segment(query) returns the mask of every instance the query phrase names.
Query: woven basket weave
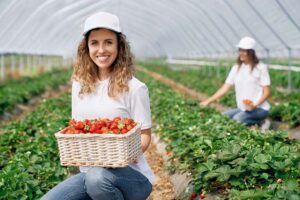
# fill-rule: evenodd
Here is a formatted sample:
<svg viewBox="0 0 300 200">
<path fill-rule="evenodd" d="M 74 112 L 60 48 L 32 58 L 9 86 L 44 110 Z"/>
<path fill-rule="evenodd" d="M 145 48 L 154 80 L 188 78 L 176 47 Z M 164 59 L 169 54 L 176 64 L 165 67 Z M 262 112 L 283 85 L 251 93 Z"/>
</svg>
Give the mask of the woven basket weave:
<svg viewBox="0 0 300 200">
<path fill-rule="evenodd" d="M 142 154 L 141 143 L 141 138 L 140 134 L 141 128 L 140 123 L 131 130 L 125 134 L 89 134 L 91 133 L 83 134 L 64 134 L 59 132 L 54 134 L 56 138 L 57 138 L 60 156 L 61 165 L 66 166 L 97 166 L 113 168 L 124 167 L 137 160 L 138 157 Z"/>
</svg>

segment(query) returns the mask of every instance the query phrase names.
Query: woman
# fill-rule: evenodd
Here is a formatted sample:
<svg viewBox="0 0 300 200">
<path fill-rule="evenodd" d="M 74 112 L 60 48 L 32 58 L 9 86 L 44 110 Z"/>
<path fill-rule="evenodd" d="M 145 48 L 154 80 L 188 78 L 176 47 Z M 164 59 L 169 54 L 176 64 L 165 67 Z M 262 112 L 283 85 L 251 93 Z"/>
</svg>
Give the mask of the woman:
<svg viewBox="0 0 300 200">
<path fill-rule="evenodd" d="M 107 118 L 113 119 L 115 117 L 119 116 L 123 118 L 129 117 L 142 124 L 141 139 L 141 147 L 144 153 L 147 149 L 151 140 L 151 117 L 148 90 L 145 84 L 134 77 L 133 58 L 127 41 L 124 34 L 122 34 L 118 17 L 109 13 L 101 12 L 93 15 L 86 19 L 84 29 L 84 37 L 80 43 L 78 49 L 77 62 L 75 66 L 73 74 L 72 95 L 72 117 L 76 120 Z M 57 200 L 61 199 L 76 200 L 90 199 L 97 200 L 143 200 L 147 198 L 152 190 L 152 185 L 154 181 L 154 175 L 146 161 L 143 154 L 137 161 L 124 168 L 81 167 L 80 168 L 80 173 L 71 177 L 59 184 L 47 193 L 42 199 L 45 200 Z"/>
<path fill-rule="evenodd" d="M 237 64 L 233 66 L 225 82 L 221 88 L 211 97 L 201 103 L 202 106 L 206 106 L 220 98 L 228 92 L 230 88 L 234 85 L 235 89 L 236 97 L 237 108 L 228 111 L 223 113 L 233 119 L 249 126 L 256 124 L 260 124 L 267 117 L 270 106 L 267 100 L 270 94 L 270 79 L 267 66 L 259 61 L 255 53 L 254 47 L 256 42 L 253 38 L 247 37 L 242 38 L 237 46 L 239 49 L 239 55 L 237 60 Z"/>
</svg>

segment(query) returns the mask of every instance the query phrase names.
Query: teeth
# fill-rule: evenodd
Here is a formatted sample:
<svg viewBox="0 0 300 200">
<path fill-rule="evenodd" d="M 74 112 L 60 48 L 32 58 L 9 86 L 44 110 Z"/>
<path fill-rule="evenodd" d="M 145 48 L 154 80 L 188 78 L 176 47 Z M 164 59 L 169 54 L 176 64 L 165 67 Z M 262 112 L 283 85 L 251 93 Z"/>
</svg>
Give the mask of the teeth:
<svg viewBox="0 0 300 200">
<path fill-rule="evenodd" d="M 110 56 L 96 56 L 97 59 L 101 62 L 105 62 L 108 58 Z"/>
</svg>

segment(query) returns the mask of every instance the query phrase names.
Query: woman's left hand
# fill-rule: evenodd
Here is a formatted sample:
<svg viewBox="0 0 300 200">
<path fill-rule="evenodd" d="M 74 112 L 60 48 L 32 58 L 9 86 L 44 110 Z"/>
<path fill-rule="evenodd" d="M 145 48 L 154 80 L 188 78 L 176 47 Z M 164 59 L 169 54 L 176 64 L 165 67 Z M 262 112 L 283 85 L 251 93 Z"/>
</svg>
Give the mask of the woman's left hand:
<svg viewBox="0 0 300 200">
<path fill-rule="evenodd" d="M 252 111 L 256 109 L 258 107 L 256 105 L 250 104 L 252 105 L 247 105 L 246 108 L 247 111 Z"/>
</svg>

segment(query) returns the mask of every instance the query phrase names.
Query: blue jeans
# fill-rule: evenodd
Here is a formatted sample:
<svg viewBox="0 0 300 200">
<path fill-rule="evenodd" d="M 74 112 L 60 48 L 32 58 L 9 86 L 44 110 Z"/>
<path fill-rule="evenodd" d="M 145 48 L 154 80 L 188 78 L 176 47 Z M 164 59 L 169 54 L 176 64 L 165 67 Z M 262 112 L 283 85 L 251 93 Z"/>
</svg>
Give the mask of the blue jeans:
<svg viewBox="0 0 300 200">
<path fill-rule="evenodd" d="M 235 120 L 248 126 L 254 125 L 256 124 L 261 125 L 262 121 L 267 118 L 268 114 L 268 111 L 261 108 L 258 108 L 252 111 L 243 111 L 238 108 L 224 112 L 223 114 L 228 116 L 230 118 Z"/>
<path fill-rule="evenodd" d="M 46 193 L 40 200 L 145 200 L 150 194 L 152 190 L 152 185 L 144 175 L 130 167 L 120 168 L 111 168 L 93 167 L 86 172 L 88 173 L 80 173 L 69 178 L 59 184 Z"/>
</svg>

